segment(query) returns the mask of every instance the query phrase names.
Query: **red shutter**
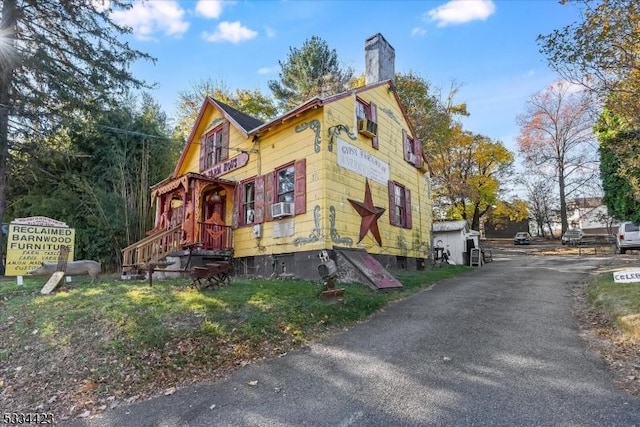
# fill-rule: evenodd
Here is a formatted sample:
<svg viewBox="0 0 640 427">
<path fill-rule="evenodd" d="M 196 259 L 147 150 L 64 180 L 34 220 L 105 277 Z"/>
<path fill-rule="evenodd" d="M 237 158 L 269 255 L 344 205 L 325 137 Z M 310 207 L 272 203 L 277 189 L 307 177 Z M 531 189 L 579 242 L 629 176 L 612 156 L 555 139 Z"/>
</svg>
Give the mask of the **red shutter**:
<svg viewBox="0 0 640 427">
<path fill-rule="evenodd" d="M 410 229 L 412 228 L 412 220 L 411 199 L 411 193 L 409 189 L 405 187 L 405 205 L 406 223 L 405 228 Z"/>
<path fill-rule="evenodd" d="M 206 140 L 205 136 L 200 137 L 200 141 L 199 148 L 200 146 L 199 158 L 199 166 L 200 172 L 204 171 L 206 167 L 205 161 L 206 157 Z"/>
<path fill-rule="evenodd" d="M 372 102 L 370 105 L 370 113 L 372 122 L 376 123 L 376 125 L 378 124 L 377 115 L 377 108 L 376 104 Z M 379 126 L 377 126 L 377 129 L 376 134 L 372 139 L 372 147 L 375 149 L 379 149 L 379 141 L 378 137 L 379 131 Z"/>
<path fill-rule="evenodd" d="M 408 135 L 406 130 L 402 129 L 403 145 L 403 157 L 405 161 L 409 161 L 409 159 L 408 154 L 412 152 L 411 147 Z"/>
<path fill-rule="evenodd" d="M 261 223 L 264 221 L 265 203 L 265 181 L 264 176 L 258 176 L 255 180 L 254 219 L 254 223 Z"/>
<path fill-rule="evenodd" d="M 398 220 L 396 216 L 395 204 L 394 189 L 395 185 L 393 181 L 388 181 L 388 185 L 389 207 L 389 214 L 390 224 L 393 225 L 398 225 Z"/>
<path fill-rule="evenodd" d="M 295 179 L 294 192 L 295 210 L 295 214 L 302 214 L 306 212 L 306 159 L 296 160 L 294 167 Z"/>
<path fill-rule="evenodd" d="M 227 120 L 222 126 L 221 131 L 220 129 L 221 135 L 221 145 L 222 149 L 221 152 L 221 160 L 226 160 L 229 156 L 229 123 Z"/>
<path fill-rule="evenodd" d="M 415 141 L 415 150 L 414 150 L 416 158 L 415 166 L 418 168 L 422 168 L 424 164 L 422 142 L 417 139 Z"/>
<path fill-rule="evenodd" d="M 271 212 L 271 206 L 275 201 L 275 172 L 273 171 L 264 175 L 264 191 L 265 197 L 264 201 L 265 205 L 265 221 L 272 221 L 273 219 Z"/>
<path fill-rule="evenodd" d="M 241 223 L 241 214 L 240 214 L 242 203 L 242 198 L 244 185 L 241 183 L 237 183 L 235 188 L 234 195 L 233 211 L 232 222 L 232 228 L 237 228 Z"/>
</svg>

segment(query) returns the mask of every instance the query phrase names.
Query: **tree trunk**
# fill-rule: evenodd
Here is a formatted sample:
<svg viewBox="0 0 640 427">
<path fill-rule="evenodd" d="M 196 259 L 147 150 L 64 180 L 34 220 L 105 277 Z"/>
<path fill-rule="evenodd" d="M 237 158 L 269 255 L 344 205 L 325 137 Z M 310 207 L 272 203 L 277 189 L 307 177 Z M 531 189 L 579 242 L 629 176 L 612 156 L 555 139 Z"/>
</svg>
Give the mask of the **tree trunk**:
<svg viewBox="0 0 640 427">
<path fill-rule="evenodd" d="M 565 187 L 565 180 L 564 171 L 563 167 L 560 167 L 558 173 L 559 171 L 559 190 L 560 208 L 561 224 L 562 234 L 568 229 L 567 206 L 566 202 Z"/>
<path fill-rule="evenodd" d="M 2 15 L 0 25 L 0 34 L 2 34 L 2 50 L 0 58 L 0 222 L 3 222 L 6 208 L 6 198 L 7 178 L 9 171 L 8 163 L 9 143 L 9 120 L 10 110 L 12 106 L 11 95 L 11 90 L 15 65 L 16 51 L 16 36 L 17 14 L 16 0 L 3 0 L 2 11 Z"/>
</svg>

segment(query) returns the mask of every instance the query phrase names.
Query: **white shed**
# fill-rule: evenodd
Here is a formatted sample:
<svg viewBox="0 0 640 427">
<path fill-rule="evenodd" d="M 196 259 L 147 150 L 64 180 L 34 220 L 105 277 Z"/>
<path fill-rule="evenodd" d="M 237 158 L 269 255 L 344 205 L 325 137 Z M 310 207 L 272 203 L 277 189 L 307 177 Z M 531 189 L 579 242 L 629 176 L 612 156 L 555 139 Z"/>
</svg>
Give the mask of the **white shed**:
<svg viewBox="0 0 640 427">
<path fill-rule="evenodd" d="M 475 248 L 479 248 L 479 232 L 474 230 L 470 230 L 465 219 L 458 221 L 450 221 L 434 222 L 432 227 L 433 247 L 443 247 L 446 252 L 448 250 L 450 260 L 459 265 L 464 264 L 469 264 L 468 257 L 470 249 Z"/>
</svg>

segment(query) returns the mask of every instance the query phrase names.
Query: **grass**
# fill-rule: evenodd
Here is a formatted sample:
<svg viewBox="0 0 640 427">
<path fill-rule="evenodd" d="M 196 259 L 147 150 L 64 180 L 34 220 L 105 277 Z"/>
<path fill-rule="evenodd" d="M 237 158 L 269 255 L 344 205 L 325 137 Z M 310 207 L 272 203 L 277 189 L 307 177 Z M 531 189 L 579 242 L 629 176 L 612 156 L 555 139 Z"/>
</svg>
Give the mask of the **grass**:
<svg viewBox="0 0 640 427">
<path fill-rule="evenodd" d="M 588 301 L 596 308 L 604 312 L 610 320 L 616 324 L 627 337 L 635 341 L 640 341 L 640 283 L 615 283 L 611 273 L 606 273 L 597 276 L 596 280 L 589 288 L 587 294 Z"/>
<path fill-rule="evenodd" d="M 401 272 L 396 276 L 404 285 L 404 289 L 385 292 L 375 292 L 362 284 L 338 284 L 347 290 L 342 303 L 329 303 L 318 298 L 321 286 L 315 283 L 289 280 L 280 281 L 235 279 L 231 285 L 220 289 L 199 291 L 188 286 L 189 279 L 157 281 L 152 288 L 145 282 L 128 282 L 101 280 L 93 284 L 79 277 L 47 297 L 39 293 L 47 278 L 25 278 L 23 286 L 17 286 L 14 279 L 4 278 L 0 282 L 0 407 L 23 412 L 54 411 L 60 419 L 88 411 L 95 411 L 157 393 L 167 389 L 222 376 L 231 369 L 260 358 L 276 356 L 335 330 L 365 319 L 392 301 L 404 298 L 441 280 L 468 271 L 468 267 L 448 266 L 444 268 L 418 272 Z"/>
</svg>

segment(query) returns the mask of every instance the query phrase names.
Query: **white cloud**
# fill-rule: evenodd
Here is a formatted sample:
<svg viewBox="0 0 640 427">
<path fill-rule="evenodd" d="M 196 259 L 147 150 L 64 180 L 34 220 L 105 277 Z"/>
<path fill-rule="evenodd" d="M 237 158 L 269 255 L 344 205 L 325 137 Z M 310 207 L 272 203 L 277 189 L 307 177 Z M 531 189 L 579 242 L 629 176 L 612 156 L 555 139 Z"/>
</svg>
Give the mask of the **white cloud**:
<svg viewBox="0 0 640 427">
<path fill-rule="evenodd" d="M 236 44 L 253 38 L 257 36 L 257 31 L 252 30 L 242 25 L 239 21 L 231 22 L 224 21 L 220 23 L 214 33 L 203 32 L 202 36 L 206 41 L 215 42 L 222 42 L 227 41 Z"/>
<path fill-rule="evenodd" d="M 260 74 L 264 75 L 265 74 L 270 74 L 276 71 L 277 68 L 275 67 L 262 67 L 258 69 L 257 73 Z"/>
<path fill-rule="evenodd" d="M 160 33 L 171 36 L 179 36 L 186 32 L 189 26 L 188 22 L 182 19 L 185 12 L 179 5 L 177 1 L 172 0 L 170 1 L 140 1 L 133 4 L 133 7 L 128 10 L 114 11 L 111 16 L 114 21 L 118 24 L 132 28 L 134 36 L 140 39 L 147 40 L 153 39 L 153 34 Z"/>
<path fill-rule="evenodd" d="M 412 29 L 411 34 L 413 36 L 423 36 L 426 34 L 426 30 L 420 27 L 416 27 Z"/>
<path fill-rule="evenodd" d="M 495 12 L 495 5 L 493 0 L 452 0 L 445 4 L 429 11 L 424 16 L 425 21 L 436 21 L 438 27 L 467 23 L 476 20 L 485 20 Z"/>
<path fill-rule="evenodd" d="M 196 13 L 207 18 L 215 19 L 219 18 L 222 12 L 223 8 L 223 0 L 199 0 L 197 4 L 195 9 Z"/>
</svg>

